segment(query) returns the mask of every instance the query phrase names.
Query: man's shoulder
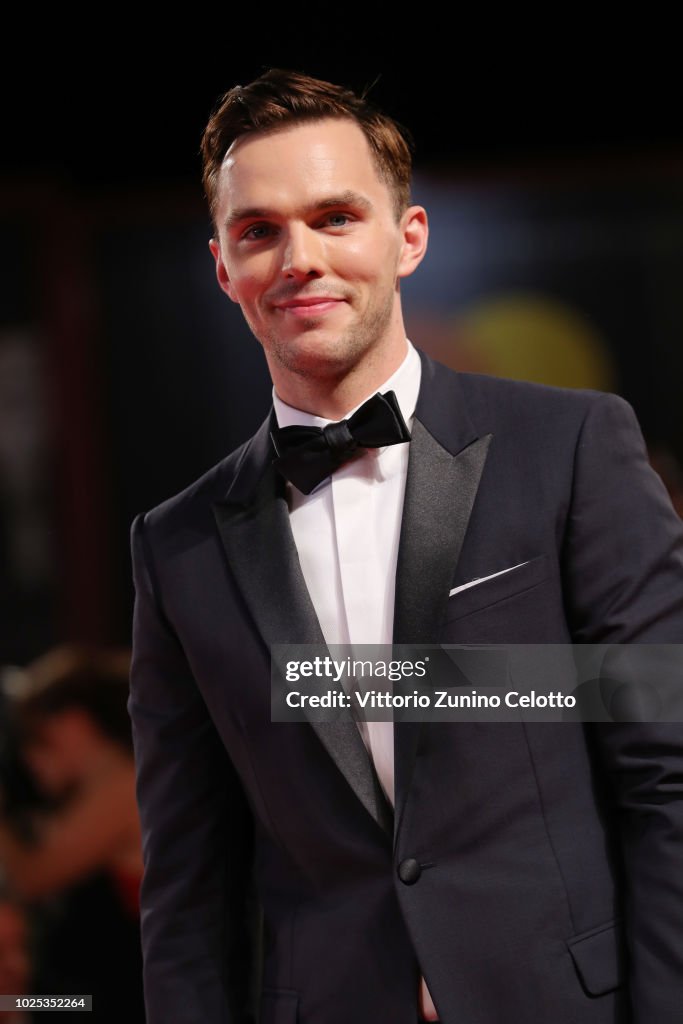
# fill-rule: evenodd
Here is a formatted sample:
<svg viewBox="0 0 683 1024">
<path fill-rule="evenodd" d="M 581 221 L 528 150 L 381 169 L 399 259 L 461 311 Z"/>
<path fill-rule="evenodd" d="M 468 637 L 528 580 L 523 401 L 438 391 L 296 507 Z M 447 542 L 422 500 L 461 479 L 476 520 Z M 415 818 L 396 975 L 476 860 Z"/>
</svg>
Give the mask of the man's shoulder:
<svg viewBox="0 0 683 1024">
<path fill-rule="evenodd" d="M 258 432 L 240 445 L 186 486 L 149 509 L 136 515 L 131 528 L 139 521 L 144 521 L 145 527 L 159 533 L 174 533 L 181 527 L 185 528 L 198 527 L 212 515 L 212 506 L 214 502 L 229 500 L 233 485 L 258 436 L 265 428 L 265 422 Z"/>
<path fill-rule="evenodd" d="M 443 400 L 447 394 L 452 402 L 464 401 L 472 419 L 482 428 L 515 425 L 519 430 L 525 425 L 560 428 L 564 426 L 575 431 L 596 406 L 609 406 L 632 415 L 632 409 L 624 399 L 614 393 L 595 389 L 566 387 L 452 369 L 423 354 L 423 370 L 427 377 L 438 383 L 438 394 Z"/>
<path fill-rule="evenodd" d="M 576 405 L 585 407 L 594 401 L 612 393 L 596 389 L 561 386 L 476 372 L 453 369 L 423 353 L 424 362 L 432 367 L 436 373 L 456 387 L 460 387 L 468 397 L 487 401 L 504 399 L 508 401 L 520 404 L 531 402 L 535 404 L 563 404 Z"/>
</svg>

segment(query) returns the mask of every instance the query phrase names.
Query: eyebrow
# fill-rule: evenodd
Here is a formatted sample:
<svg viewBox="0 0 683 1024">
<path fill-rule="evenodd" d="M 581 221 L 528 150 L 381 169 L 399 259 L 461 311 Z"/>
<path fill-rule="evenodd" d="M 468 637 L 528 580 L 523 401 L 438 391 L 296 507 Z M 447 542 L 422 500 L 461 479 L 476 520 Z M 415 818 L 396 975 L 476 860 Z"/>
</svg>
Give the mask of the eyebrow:
<svg viewBox="0 0 683 1024">
<path fill-rule="evenodd" d="M 308 214 L 321 210 L 341 206 L 355 206 L 367 213 L 371 212 L 374 207 L 370 200 L 361 194 L 352 190 L 347 190 L 337 195 L 325 197 L 315 201 L 305 208 L 304 212 Z M 236 208 L 225 220 L 225 229 L 229 230 L 245 220 L 260 218 L 266 219 L 277 215 L 276 211 L 263 207 Z"/>
</svg>

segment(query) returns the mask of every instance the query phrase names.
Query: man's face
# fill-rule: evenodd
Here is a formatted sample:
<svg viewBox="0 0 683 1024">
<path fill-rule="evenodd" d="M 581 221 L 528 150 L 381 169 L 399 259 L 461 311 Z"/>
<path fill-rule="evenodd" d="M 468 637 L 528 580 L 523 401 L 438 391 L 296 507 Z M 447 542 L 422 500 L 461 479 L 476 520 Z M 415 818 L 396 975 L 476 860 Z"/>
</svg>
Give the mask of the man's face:
<svg viewBox="0 0 683 1024">
<path fill-rule="evenodd" d="M 275 384 L 293 375 L 320 379 L 340 377 L 365 360 L 379 360 L 391 346 L 405 346 L 397 279 L 412 273 L 422 257 L 426 243 L 426 217 L 421 207 L 410 207 L 396 223 L 390 188 L 379 178 L 363 130 L 352 120 L 328 119 L 291 126 L 271 135 L 242 136 L 229 149 L 220 175 L 217 208 L 218 238 L 210 243 L 221 288 L 240 306 L 251 329 L 263 346 Z"/>
</svg>

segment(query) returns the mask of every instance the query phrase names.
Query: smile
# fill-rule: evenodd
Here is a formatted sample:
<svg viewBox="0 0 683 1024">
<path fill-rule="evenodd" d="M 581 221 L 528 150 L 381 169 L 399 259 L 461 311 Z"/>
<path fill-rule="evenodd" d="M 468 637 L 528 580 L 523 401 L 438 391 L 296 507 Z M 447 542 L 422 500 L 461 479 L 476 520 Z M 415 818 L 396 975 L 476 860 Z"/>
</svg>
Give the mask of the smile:
<svg viewBox="0 0 683 1024">
<path fill-rule="evenodd" d="M 281 312 L 299 317 L 309 317 L 313 315 L 319 315 L 332 310 L 341 304 L 345 300 L 339 300 L 335 299 L 331 300 L 326 299 L 318 302 L 309 302 L 278 307 Z"/>
</svg>

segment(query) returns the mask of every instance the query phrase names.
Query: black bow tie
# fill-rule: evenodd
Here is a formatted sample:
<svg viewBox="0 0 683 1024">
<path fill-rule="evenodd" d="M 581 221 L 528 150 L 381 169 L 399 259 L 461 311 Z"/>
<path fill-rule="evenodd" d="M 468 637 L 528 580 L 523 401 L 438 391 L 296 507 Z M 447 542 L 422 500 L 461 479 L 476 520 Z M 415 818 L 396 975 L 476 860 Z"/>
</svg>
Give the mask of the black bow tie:
<svg viewBox="0 0 683 1024">
<path fill-rule="evenodd" d="M 302 492 L 308 494 L 323 480 L 338 468 L 358 454 L 360 449 L 376 448 L 410 441 L 411 436 L 403 418 L 394 391 L 377 394 L 368 400 L 349 418 L 320 427 L 297 425 L 273 429 L 271 435 L 278 457 L 272 462 L 276 469 Z"/>
</svg>

